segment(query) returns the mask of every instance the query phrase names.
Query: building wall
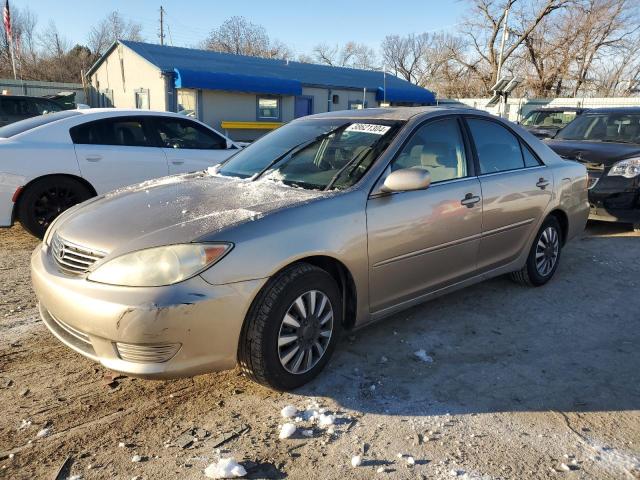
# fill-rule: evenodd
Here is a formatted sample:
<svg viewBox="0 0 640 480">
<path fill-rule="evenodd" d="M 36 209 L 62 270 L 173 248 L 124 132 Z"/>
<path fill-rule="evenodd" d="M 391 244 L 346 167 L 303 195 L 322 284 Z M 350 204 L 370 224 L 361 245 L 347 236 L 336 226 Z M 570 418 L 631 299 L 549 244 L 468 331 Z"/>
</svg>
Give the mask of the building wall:
<svg viewBox="0 0 640 480">
<path fill-rule="evenodd" d="M 149 89 L 149 108 L 153 110 L 167 110 L 166 102 L 165 81 L 159 69 L 149 63 L 124 45 L 118 45 L 105 59 L 96 71 L 91 75 L 90 82 L 94 92 L 92 106 L 99 106 L 97 95 L 108 90 L 112 91 L 113 97 L 113 106 L 121 108 L 135 108 L 135 91 L 141 89 Z"/>
<path fill-rule="evenodd" d="M 586 97 L 545 99 L 543 98 L 518 98 L 514 97 L 508 99 L 506 110 L 504 117 L 512 121 L 519 121 L 530 111 L 537 108 L 548 107 L 571 107 L 594 108 L 635 106 L 640 106 L 640 97 L 625 97 L 591 98 Z M 498 106 L 492 107 L 484 107 L 490 98 L 462 98 L 460 99 L 444 99 L 437 102 L 441 105 L 467 105 L 497 115 L 499 114 Z"/>
<path fill-rule="evenodd" d="M 40 96 L 57 94 L 62 91 L 70 91 L 75 93 L 75 99 L 76 103 L 87 103 L 84 90 L 82 84 L 77 83 L 49 82 L 26 80 L 0 79 L 0 93 L 6 90 L 8 94 L 17 95 Z"/>
</svg>

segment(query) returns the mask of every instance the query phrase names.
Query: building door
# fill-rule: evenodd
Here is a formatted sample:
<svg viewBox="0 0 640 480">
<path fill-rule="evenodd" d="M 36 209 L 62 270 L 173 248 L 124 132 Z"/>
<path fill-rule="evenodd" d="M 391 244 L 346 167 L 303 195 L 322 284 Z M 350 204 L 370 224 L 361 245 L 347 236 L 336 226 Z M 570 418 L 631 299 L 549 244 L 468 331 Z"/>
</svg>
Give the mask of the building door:
<svg viewBox="0 0 640 480">
<path fill-rule="evenodd" d="M 313 97 L 295 97 L 295 108 L 294 112 L 295 118 L 297 118 L 313 114 Z"/>
</svg>

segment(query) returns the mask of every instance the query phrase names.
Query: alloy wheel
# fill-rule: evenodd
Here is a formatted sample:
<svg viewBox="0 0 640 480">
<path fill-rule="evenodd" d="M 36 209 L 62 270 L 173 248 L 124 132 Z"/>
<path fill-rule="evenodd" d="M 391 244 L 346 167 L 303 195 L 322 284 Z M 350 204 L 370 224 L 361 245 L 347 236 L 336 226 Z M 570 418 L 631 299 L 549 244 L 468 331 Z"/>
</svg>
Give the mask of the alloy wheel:
<svg viewBox="0 0 640 480">
<path fill-rule="evenodd" d="M 61 213 L 79 202 L 78 194 L 71 189 L 64 187 L 59 187 L 55 186 L 43 191 L 36 201 L 33 208 L 34 216 L 37 222 L 45 228 Z"/>
<path fill-rule="evenodd" d="M 539 238 L 536 246 L 535 257 L 536 267 L 537 271 L 541 276 L 545 277 L 553 271 L 558 259 L 560 245 L 558 231 L 553 227 L 549 225 L 542 233 Z"/>
<path fill-rule="evenodd" d="M 278 336 L 278 352 L 280 363 L 285 370 L 293 374 L 303 374 L 312 369 L 324 355 L 330 342 L 334 326 L 334 317 L 332 305 L 327 295 L 318 290 L 311 290 L 300 295 L 289 307 L 282 320 Z"/>
</svg>

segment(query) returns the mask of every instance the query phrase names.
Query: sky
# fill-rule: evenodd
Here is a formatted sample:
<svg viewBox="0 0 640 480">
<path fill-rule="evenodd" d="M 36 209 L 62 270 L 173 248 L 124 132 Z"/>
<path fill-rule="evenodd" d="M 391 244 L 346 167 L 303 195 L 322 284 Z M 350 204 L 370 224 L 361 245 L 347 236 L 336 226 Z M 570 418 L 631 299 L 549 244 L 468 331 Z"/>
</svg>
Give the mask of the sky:
<svg viewBox="0 0 640 480">
<path fill-rule="evenodd" d="M 394 2 L 375 0 L 347 0 L 299 1 L 285 0 L 259 1 L 237 0 L 233 1 L 191 0 L 112 0 L 108 1 L 86 0 L 10 0 L 10 4 L 18 8 L 27 7 L 37 15 L 39 28 L 44 27 L 52 19 L 60 30 L 72 43 L 86 43 L 89 28 L 113 10 L 117 10 L 124 18 L 138 22 L 143 26 L 143 35 L 146 41 L 158 42 L 159 9 L 162 4 L 166 12 L 166 43 L 178 46 L 194 46 L 204 39 L 210 31 L 232 15 L 243 16 L 252 22 L 264 26 L 271 38 L 280 40 L 291 47 L 296 54 L 310 52 L 317 43 L 342 44 L 351 40 L 366 44 L 376 49 L 386 35 L 444 31 L 455 31 L 465 6 L 462 0 L 398 0 Z"/>
</svg>

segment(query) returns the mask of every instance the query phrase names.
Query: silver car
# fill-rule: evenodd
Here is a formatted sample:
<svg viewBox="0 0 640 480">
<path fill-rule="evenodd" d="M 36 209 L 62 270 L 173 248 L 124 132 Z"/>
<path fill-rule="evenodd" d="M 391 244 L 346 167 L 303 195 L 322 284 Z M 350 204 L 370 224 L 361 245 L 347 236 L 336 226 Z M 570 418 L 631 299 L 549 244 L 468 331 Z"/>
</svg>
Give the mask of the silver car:
<svg viewBox="0 0 640 480">
<path fill-rule="evenodd" d="M 475 110 L 420 107 L 333 112 L 298 119 L 256 141 L 220 166 L 205 171 L 155 180 L 99 196 L 67 211 L 52 224 L 32 258 L 32 278 L 43 320 L 54 335 L 71 348 L 113 370 L 145 378 L 190 376 L 240 366 L 252 379 L 276 389 L 292 389 L 309 381 L 325 367 L 343 331 L 358 328 L 421 302 L 497 275 L 508 274 L 521 283 L 540 287 L 555 274 L 564 244 L 584 228 L 588 213 L 586 170 L 581 164 L 563 160 L 533 136 L 514 124 Z"/>
</svg>

